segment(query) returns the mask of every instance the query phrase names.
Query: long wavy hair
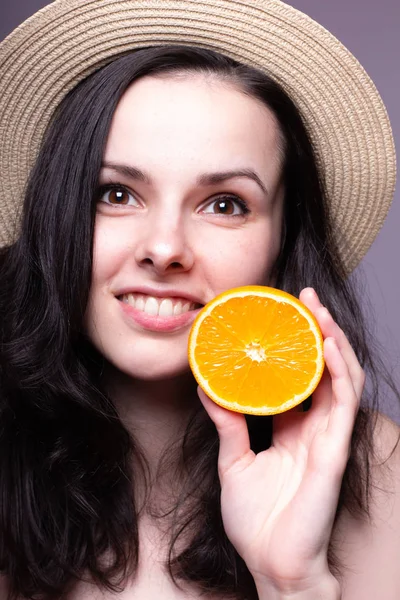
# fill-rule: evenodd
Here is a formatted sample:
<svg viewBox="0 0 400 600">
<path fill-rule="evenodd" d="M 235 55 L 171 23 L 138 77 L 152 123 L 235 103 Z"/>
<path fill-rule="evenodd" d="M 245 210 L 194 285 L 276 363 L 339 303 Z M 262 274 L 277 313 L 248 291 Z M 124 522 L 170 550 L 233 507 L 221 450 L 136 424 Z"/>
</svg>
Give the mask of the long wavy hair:
<svg viewBox="0 0 400 600">
<path fill-rule="evenodd" d="M 352 451 L 343 482 L 337 515 L 345 508 L 355 515 L 367 518 L 374 411 L 378 406 L 378 375 L 387 378 L 382 362 L 373 362 L 367 330 L 354 291 L 346 277 L 331 229 L 323 181 L 318 171 L 312 145 L 298 109 L 284 91 L 266 74 L 209 50 L 176 46 L 141 49 L 118 58 L 80 83 L 60 105 L 46 133 L 27 187 L 20 234 L 16 242 L 0 252 L 0 570 L 7 578 L 10 600 L 20 596 L 31 599 L 56 600 L 88 572 L 98 586 L 113 591 L 121 590 L 128 575 L 134 575 L 138 564 L 138 507 L 133 490 L 135 477 L 145 478 L 145 460 L 132 436 L 126 430 L 100 379 L 105 359 L 94 350 L 84 332 L 83 323 L 91 281 L 93 236 L 99 171 L 112 116 L 123 93 L 134 81 L 146 75 L 163 77 L 196 72 L 221 78 L 249 96 L 260 100 L 277 116 L 284 144 L 285 237 L 276 267 L 276 286 L 296 295 L 306 286 L 314 287 L 348 337 L 371 382 L 358 415 L 352 440 Z M 254 583 L 245 565 L 225 535 L 220 512 L 220 489 L 217 469 L 218 437 L 214 426 L 200 406 L 191 419 L 177 457 L 186 476 L 182 492 L 172 512 L 168 569 L 175 582 L 195 582 L 203 591 L 248 600 L 257 599 Z M 247 417 L 253 450 L 260 451 L 271 445 L 271 417 Z M 330 562 L 332 570 L 340 568 L 331 547 Z"/>
</svg>

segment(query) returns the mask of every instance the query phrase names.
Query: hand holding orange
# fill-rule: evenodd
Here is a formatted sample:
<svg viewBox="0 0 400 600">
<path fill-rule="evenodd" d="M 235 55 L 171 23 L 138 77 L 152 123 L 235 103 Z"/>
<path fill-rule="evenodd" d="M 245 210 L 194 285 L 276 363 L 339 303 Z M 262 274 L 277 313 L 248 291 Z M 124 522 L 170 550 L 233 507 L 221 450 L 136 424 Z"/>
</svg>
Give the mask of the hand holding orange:
<svg viewBox="0 0 400 600">
<path fill-rule="evenodd" d="M 309 309 L 292 295 L 274 288 L 259 286 L 245 286 L 226 291 L 207 304 L 198 315 L 192 326 L 189 338 L 188 357 L 193 374 L 199 385 L 214 402 L 232 411 L 258 415 L 273 415 L 293 408 L 309 397 L 318 385 L 324 370 L 323 339 L 318 323 Z"/>
<path fill-rule="evenodd" d="M 338 598 L 338 583 L 329 569 L 327 556 L 340 494 L 342 480 L 351 450 L 352 435 L 365 379 L 365 374 L 345 334 L 311 288 L 302 289 L 300 300 L 274 289 L 253 287 L 231 290 L 217 297 L 204 308 L 193 325 L 189 343 L 189 358 L 200 387 L 197 394 L 217 431 L 219 440 L 218 473 L 221 485 L 221 514 L 226 535 L 244 561 L 255 582 L 260 597 L 276 596 L 282 583 L 296 586 L 311 599 L 323 594 Z M 242 412 L 257 414 L 275 414 L 272 425 L 272 440 L 266 435 L 264 450 L 254 451 L 247 422 Z M 310 410 L 282 412 L 312 393 L 313 401 Z M 326 364 L 320 383 L 314 390 L 324 366 L 324 360 Z M 322 336 L 324 340 L 324 359 L 322 355 Z M 237 411 L 224 410 L 218 404 Z M 270 427 L 266 422 L 264 432 Z"/>
</svg>

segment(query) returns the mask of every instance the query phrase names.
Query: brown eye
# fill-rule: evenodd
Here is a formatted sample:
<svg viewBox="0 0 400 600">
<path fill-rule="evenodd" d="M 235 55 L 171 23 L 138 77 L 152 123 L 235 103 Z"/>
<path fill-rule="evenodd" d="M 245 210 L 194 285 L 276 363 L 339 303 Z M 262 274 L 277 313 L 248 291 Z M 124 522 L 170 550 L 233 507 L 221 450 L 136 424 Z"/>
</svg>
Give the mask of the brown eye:
<svg viewBox="0 0 400 600">
<path fill-rule="evenodd" d="M 123 188 L 115 187 L 107 187 L 109 188 L 104 188 L 100 191 L 99 198 L 100 201 L 110 205 L 117 206 L 139 206 L 139 204 L 132 194 L 127 190 Z"/>
<path fill-rule="evenodd" d="M 122 190 L 117 190 L 113 189 L 115 190 L 110 190 L 108 193 L 108 199 L 111 204 L 128 204 L 129 202 L 129 195 L 126 191 Z"/>
<path fill-rule="evenodd" d="M 211 202 L 201 211 L 207 214 L 213 214 L 231 216 L 242 216 L 247 214 L 249 210 L 245 202 L 236 196 L 232 197 L 226 196 L 217 199 Z"/>
<path fill-rule="evenodd" d="M 225 200 L 226 199 L 222 200 L 219 200 L 214 203 L 214 212 L 218 214 L 226 214 L 230 215 L 235 213 L 235 207 L 233 201 L 229 199 Z"/>
</svg>

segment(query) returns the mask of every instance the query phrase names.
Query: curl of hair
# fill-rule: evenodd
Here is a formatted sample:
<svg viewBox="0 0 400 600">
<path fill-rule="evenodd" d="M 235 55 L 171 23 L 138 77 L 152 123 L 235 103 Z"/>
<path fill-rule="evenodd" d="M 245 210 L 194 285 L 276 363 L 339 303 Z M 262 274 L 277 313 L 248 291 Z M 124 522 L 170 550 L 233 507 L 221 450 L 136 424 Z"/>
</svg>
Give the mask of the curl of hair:
<svg viewBox="0 0 400 600">
<path fill-rule="evenodd" d="M 100 383 L 104 359 L 97 354 L 84 335 L 84 320 L 91 280 L 92 250 L 97 188 L 102 156 L 115 107 L 128 86 L 142 76 L 180 76 L 196 72 L 224 80 L 271 108 L 280 125 L 283 140 L 286 234 L 276 268 L 277 286 L 297 296 L 303 287 L 313 286 L 346 334 L 372 382 L 357 419 L 352 442 L 352 451 L 342 486 L 338 515 L 344 507 L 355 515 L 368 517 L 369 473 L 374 413 L 369 407 L 377 408 L 379 373 L 390 382 L 382 362 L 374 362 L 365 324 L 350 281 L 345 276 L 330 228 L 329 212 L 310 139 L 296 106 L 269 76 L 208 50 L 178 46 L 143 49 L 118 58 L 80 83 L 61 103 L 49 127 L 27 187 L 20 236 L 14 244 L 0 252 L 0 571 L 7 576 L 10 600 L 18 596 L 38 600 L 56 600 L 87 573 L 101 587 L 118 592 L 128 576 L 135 573 L 138 562 L 138 509 L 133 490 L 135 478 L 146 478 L 146 462 L 132 436 L 125 429 L 112 402 Z M 257 599 L 254 583 L 246 567 L 224 533 L 219 504 L 220 489 L 217 471 L 218 438 L 214 426 L 201 408 L 189 423 L 183 446 L 173 451 L 187 479 L 174 509 L 168 567 L 174 580 L 196 582 L 203 590 L 250 600 Z M 271 444 L 271 418 L 248 417 L 252 448 L 258 452 Z M 330 560 L 332 569 L 339 568 L 332 549 Z M 190 539 L 179 552 L 177 541 Z"/>
</svg>

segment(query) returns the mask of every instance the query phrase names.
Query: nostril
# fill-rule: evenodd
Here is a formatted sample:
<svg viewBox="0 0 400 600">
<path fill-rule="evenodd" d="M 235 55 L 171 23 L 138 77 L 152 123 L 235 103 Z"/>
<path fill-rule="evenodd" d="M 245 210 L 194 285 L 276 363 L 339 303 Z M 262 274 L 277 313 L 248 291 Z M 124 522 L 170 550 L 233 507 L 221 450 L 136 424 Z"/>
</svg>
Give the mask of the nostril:
<svg viewBox="0 0 400 600">
<path fill-rule="evenodd" d="M 171 263 L 171 268 L 175 269 L 180 268 L 181 268 L 182 265 L 178 262 L 175 262 Z"/>
</svg>

